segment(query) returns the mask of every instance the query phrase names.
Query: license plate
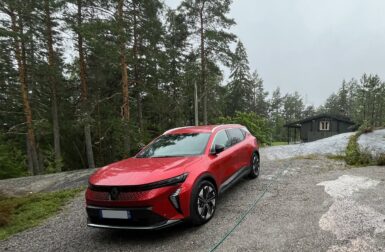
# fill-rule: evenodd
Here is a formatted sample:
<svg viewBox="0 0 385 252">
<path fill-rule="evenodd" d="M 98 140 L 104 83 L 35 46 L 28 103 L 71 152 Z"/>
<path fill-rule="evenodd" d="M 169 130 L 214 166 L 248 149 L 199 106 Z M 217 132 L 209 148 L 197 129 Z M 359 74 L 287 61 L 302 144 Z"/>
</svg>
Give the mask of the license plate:
<svg viewBox="0 0 385 252">
<path fill-rule="evenodd" d="M 130 211 L 124 210 L 101 210 L 101 217 L 107 219 L 129 219 L 131 218 L 131 214 Z"/>
</svg>

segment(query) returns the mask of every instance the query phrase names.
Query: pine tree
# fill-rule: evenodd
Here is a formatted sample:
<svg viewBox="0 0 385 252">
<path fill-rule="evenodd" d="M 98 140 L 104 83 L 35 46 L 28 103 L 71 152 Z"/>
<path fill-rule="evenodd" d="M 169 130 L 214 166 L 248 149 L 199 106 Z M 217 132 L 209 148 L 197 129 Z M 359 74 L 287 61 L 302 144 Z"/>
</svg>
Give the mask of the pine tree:
<svg viewBox="0 0 385 252">
<path fill-rule="evenodd" d="M 116 17 L 118 32 L 118 37 L 117 41 L 119 49 L 120 63 L 122 83 L 122 89 L 123 103 L 121 109 L 122 120 L 123 132 L 124 148 L 126 153 L 129 154 L 131 146 L 130 145 L 130 116 L 129 93 L 129 89 L 128 68 L 126 56 L 126 49 L 127 37 L 125 29 L 126 17 L 123 10 L 124 6 L 124 0 L 118 0 L 116 12 Z"/>
<path fill-rule="evenodd" d="M 283 104 L 283 115 L 286 121 L 286 122 L 290 122 L 301 119 L 302 117 L 302 111 L 304 110 L 304 106 L 303 101 L 301 97 L 298 92 L 294 92 L 293 94 L 287 94 L 284 99 Z"/>
<path fill-rule="evenodd" d="M 252 111 L 253 105 L 255 100 L 253 95 L 254 91 L 254 87 L 253 82 L 251 78 L 250 73 L 249 63 L 247 58 L 247 54 L 242 42 L 239 41 L 236 48 L 234 58 L 231 67 L 230 81 L 227 86 L 228 87 L 227 110 L 229 116 L 233 116 L 237 111 L 245 111 L 249 112 Z"/>
<path fill-rule="evenodd" d="M 231 0 L 220 0 L 216 1 L 200 0 L 184 0 L 179 8 L 186 13 L 192 33 L 197 35 L 199 39 L 200 63 L 200 85 L 202 90 L 203 106 L 203 124 L 208 124 L 208 99 L 207 70 L 208 59 L 220 61 L 226 65 L 229 65 L 231 56 L 232 54 L 229 48 L 229 44 L 234 41 L 235 37 L 233 34 L 227 31 L 231 26 L 235 24 L 234 20 L 225 16 L 229 13 L 230 9 Z"/>
<path fill-rule="evenodd" d="M 256 114 L 260 116 L 267 117 L 269 112 L 269 105 L 267 101 L 268 92 L 265 91 L 263 85 L 263 81 L 259 76 L 257 72 L 258 71 L 254 71 L 252 75 L 253 96 L 253 110 Z"/>
<path fill-rule="evenodd" d="M 77 72 L 79 77 L 80 87 L 80 120 L 83 127 L 84 133 L 84 139 L 86 150 L 87 163 L 87 167 L 91 168 L 95 168 L 95 163 L 92 142 L 91 122 L 93 121 L 91 116 L 92 106 L 92 102 L 90 98 L 89 91 L 89 83 L 87 73 L 87 64 L 86 60 L 87 56 L 84 35 L 85 31 L 85 23 L 87 20 L 87 16 L 83 13 L 83 9 L 92 6 L 89 2 L 82 0 L 73 0 L 72 3 L 76 11 L 72 13 L 67 10 L 66 16 L 68 16 L 66 21 L 68 26 L 75 32 L 76 36 L 76 42 L 78 57 L 78 67 Z"/>
<path fill-rule="evenodd" d="M 54 144 L 55 166 L 56 169 L 61 170 L 62 163 L 60 136 L 59 111 L 58 104 L 58 98 L 61 94 L 58 94 L 58 86 L 60 81 L 59 62 L 59 56 L 54 48 L 56 38 L 54 37 L 57 32 L 58 23 L 53 19 L 54 14 L 58 12 L 63 6 L 63 2 L 49 0 L 45 0 L 41 7 L 42 15 L 44 22 L 44 31 L 43 31 L 45 39 L 44 40 L 46 48 L 47 53 L 48 71 L 48 79 L 50 84 L 51 94 L 52 125 Z"/>
<path fill-rule="evenodd" d="M 9 17 L 9 22 L 5 22 L 6 34 L 12 38 L 13 38 L 13 50 L 15 58 L 17 64 L 18 78 L 20 85 L 21 94 L 25 119 L 25 123 L 27 127 L 27 143 L 28 163 L 29 169 L 32 174 L 37 174 L 41 173 L 38 155 L 32 111 L 30 101 L 27 74 L 26 44 L 28 41 L 28 36 L 26 36 L 26 27 L 28 27 L 25 21 L 25 18 L 32 13 L 33 7 L 29 3 L 27 4 L 23 1 L 3 1 L 0 7 L 1 13 Z"/>
</svg>

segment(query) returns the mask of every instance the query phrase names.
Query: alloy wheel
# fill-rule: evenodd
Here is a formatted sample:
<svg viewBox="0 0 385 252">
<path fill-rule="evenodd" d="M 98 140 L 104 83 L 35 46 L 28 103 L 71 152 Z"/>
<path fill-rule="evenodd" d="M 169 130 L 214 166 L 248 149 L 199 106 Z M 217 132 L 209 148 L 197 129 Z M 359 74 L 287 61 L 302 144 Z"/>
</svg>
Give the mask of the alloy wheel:
<svg viewBox="0 0 385 252">
<path fill-rule="evenodd" d="M 215 189 L 211 187 L 211 186 L 207 184 L 203 186 L 199 192 L 197 202 L 197 207 L 198 213 L 203 220 L 207 220 L 210 219 L 213 214 L 215 210 L 216 202 L 216 194 Z"/>
<path fill-rule="evenodd" d="M 259 160 L 258 156 L 254 154 L 253 156 L 252 165 L 252 169 L 254 174 L 257 175 L 259 174 Z"/>
</svg>

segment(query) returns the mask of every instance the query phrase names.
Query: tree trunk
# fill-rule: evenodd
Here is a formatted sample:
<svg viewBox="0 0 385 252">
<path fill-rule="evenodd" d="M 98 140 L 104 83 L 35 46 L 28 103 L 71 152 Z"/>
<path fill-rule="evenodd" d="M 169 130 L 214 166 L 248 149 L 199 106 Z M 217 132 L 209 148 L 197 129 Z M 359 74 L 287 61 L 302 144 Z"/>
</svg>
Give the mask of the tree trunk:
<svg viewBox="0 0 385 252">
<path fill-rule="evenodd" d="M 133 43 L 133 47 L 134 71 L 134 80 L 136 88 L 137 94 L 136 93 L 137 99 L 137 108 L 138 124 L 140 132 L 141 134 L 143 131 L 143 115 L 142 111 L 141 90 L 141 82 L 139 74 L 138 59 L 138 41 L 137 20 L 137 5 L 136 7 L 137 2 L 133 0 L 133 36 L 134 40 Z"/>
<path fill-rule="evenodd" d="M 120 58 L 120 62 L 122 79 L 122 91 L 123 103 L 121 109 L 123 129 L 123 137 L 124 149 L 125 149 L 124 153 L 129 156 L 130 150 L 130 137 L 129 133 L 130 133 L 129 129 L 130 125 L 129 126 L 130 121 L 129 102 L 129 87 L 127 67 L 126 58 L 126 41 L 124 37 L 123 9 L 123 0 L 119 0 L 117 8 L 118 16 L 118 27 L 119 29 L 118 42 Z"/>
<path fill-rule="evenodd" d="M 81 0 L 77 0 L 77 8 L 78 6 L 77 15 L 77 23 L 78 47 L 79 59 L 80 71 L 81 93 L 81 103 L 82 115 L 86 114 L 83 119 L 85 119 L 84 128 L 84 136 L 86 149 L 86 153 L 88 165 L 88 168 L 95 168 L 94 156 L 92 146 L 92 140 L 91 129 L 89 121 L 90 114 L 89 116 L 87 105 L 88 105 L 88 87 L 86 71 L 86 66 L 83 47 L 83 38 L 79 30 L 81 26 L 82 22 L 82 9 Z"/>
<path fill-rule="evenodd" d="M 88 168 L 95 168 L 94 158 L 92 146 L 92 141 L 90 125 L 87 122 L 84 126 L 84 132 L 86 148 L 86 153 L 88 165 Z"/>
<path fill-rule="evenodd" d="M 60 135 L 60 131 L 58 114 L 57 89 L 57 67 L 56 65 L 53 44 L 52 19 L 51 21 L 50 11 L 49 0 L 45 0 L 44 4 L 45 10 L 46 35 L 47 37 L 48 60 L 49 70 L 50 70 L 49 74 L 49 78 L 51 85 L 51 91 L 52 105 L 51 103 L 53 130 L 54 146 L 56 167 L 61 169 L 60 165 L 61 159 Z"/>
<path fill-rule="evenodd" d="M 201 67 L 201 83 L 203 90 L 203 125 L 207 125 L 208 121 L 207 116 L 207 93 L 206 74 L 206 64 L 205 51 L 205 47 L 204 38 L 205 40 L 204 33 L 204 16 L 203 18 L 204 11 L 204 7 L 205 1 L 202 1 L 202 5 L 199 12 L 200 22 L 200 47 Z"/>
<path fill-rule="evenodd" d="M 199 122 L 198 107 L 198 94 L 196 81 L 194 81 L 194 116 L 195 126 L 199 126 Z"/>
<path fill-rule="evenodd" d="M 32 150 L 30 144 L 29 140 L 28 142 L 28 137 L 26 137 L 26 141 L 27 155 L 28 174 L 30 175 L 34 175 L 34 165 L 32 155 Z"/>
<path fill-rule="evenodd" d="M 23 40 L 23 23 L 20 16 L 18 21 L 19 26 L 17 26 L 17 21 L 15 13 L 11 11 L 10 14 L 12 26 L 12 30 L 16 35 L 14 39 L 14 47 L 15 55 L 18 67 L 18 72 L 21 89 L 21 93 L 23 102 L 23 108 L 26 120 L 27 130 L 27 149 L 28 159 L 29 163 L 28 166 L 34 176 L 40 173 L 39 163 L 37 153 L 36 143 L 32 117 L 32 112 L 29 99 L 28 92 L 28 85 L 26 77 L 26 63 L 25 46 Z"/>
</svg>

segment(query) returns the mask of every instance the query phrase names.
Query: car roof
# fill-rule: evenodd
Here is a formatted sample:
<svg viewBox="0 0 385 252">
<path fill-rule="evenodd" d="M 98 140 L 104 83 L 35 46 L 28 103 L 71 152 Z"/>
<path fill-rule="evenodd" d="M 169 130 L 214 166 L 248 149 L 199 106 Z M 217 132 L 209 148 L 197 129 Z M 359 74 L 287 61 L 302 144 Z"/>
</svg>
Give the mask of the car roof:
<svg viewBox="0 0 385 252">
<path fill-rule="evenodd" d="M 164 134 L 177 134 L 196 133 L 213 133 L 223 129 L 234 128 L 240 128 L 244 126 L 237 124 L 224 124 L 222 125 L 215 125 L 195 126 L 190 126 L 182 127 L 171 129 L 163 133 Z"/>
</svg>

